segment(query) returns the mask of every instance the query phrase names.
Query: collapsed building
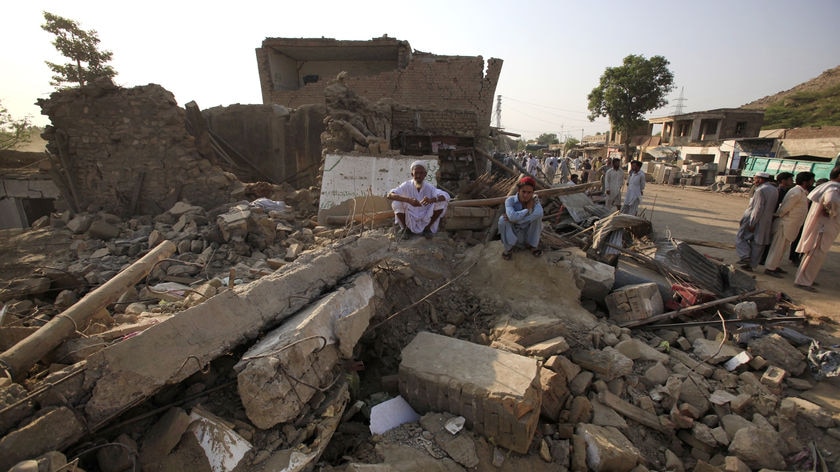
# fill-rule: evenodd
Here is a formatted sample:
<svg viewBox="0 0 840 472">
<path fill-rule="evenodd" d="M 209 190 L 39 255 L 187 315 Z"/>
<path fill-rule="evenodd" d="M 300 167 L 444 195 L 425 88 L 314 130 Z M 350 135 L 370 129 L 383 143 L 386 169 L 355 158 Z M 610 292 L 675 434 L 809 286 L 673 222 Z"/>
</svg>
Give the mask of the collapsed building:
<svg viewBox="0 0 840 472">
<path fill-rule="evenodd" d="M 498 241 L 486 241 L 491 225 L 403 243 L 369 221 L 324 225 L 315 220 L 320 201 L 317 186 L 240 179 L 260 166 L 239 162 L 245 155 L 231 133 L 222 138 L 214 110 L 181 109 L 159 85 L 125 89 L 99 82 L 82 89 L 59 92 L 42 104 L 52 122 L 49 151 L 68 210 L 40 219 L 34 232 L 63 242 L 38 246 L 47 259 L 2 288 L 0 411 L 0 470 L 16 465 L 58 470 L 68 462 L 92 470 L 400 470 L 753 470 L 837 466 L 838 418 L 823 399 L 832 391 L 811 358 L 831 356 L 786 330 L 748 328 L 738 339 L 724 339 L 726 325 L 689 324 L 634 331 L 633 327 L 676 316 L 697 302 L 744 301 L 734 322 L 775 318 L 775 297 L 753 294 L 753 280 L 674 242 L 650 257 L 635 253 L 631 264 L 604 265 L 574 246 L 597 247 L 615 227 L 651 226 L 640 218 L 625 224 L 604 216 L 583 245 L 584 232 L 568 238 L 545 231 L 546 257 L 519 254 L 503 262 Z M 402 141 L 420 143 L 420 156 L 479 147 L 487 135 L 478 124 L 434 130 L 420 118 L 401 128 L 395 103 L 385 112 L 351 83 L 352 79 L 323 65 L 304 71 L 297 88 L 321 87 L 324 103 L 283 110 L 291 117 L 301 108 L 324 113 L 319 147 L 330 152 L 400 158 Z M 330 55 L 289 49 L 289 41 L 267 41 L 257 55 L 278 63 L 276 87 L 292 87 L 283 74 L 291 68 L 283 57 L 330 60 Z M 467 187 L 458 197 L 486 199 L 493 210 L 510 186 Z M 562 198 L 579 222 L 588 217 L 583 185 Z M 436 56 L 409 53 L 403 43 L 380 37 L 400 66 L 408 56 L 427 64 Z M 675 281 L 682 283 L 683 305 L 668 305 Z M 263 104 L 257 110 L 274 114 L 275 106 Z M 456 147 L 433 151 L 435 141 Z M 291 99 L 278 90 L 271 100 Z M 283 169 L 295 173 L 311 164 Z M 23 234 L 13 244 L 26 247 Z"/>
</svg>

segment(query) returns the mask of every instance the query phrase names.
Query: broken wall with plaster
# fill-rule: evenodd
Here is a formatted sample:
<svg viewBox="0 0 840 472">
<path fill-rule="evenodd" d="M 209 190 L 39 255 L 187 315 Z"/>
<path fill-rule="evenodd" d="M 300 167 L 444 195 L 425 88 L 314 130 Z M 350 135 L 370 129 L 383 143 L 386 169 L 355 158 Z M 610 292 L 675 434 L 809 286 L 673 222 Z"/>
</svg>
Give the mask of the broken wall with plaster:
<svg viewBox="0 0 840 472">
<path fill-rule="evenodd" d="M 341 71 L 347 71 L 346 85 L 356 93 L 372 102 L 382 99 L 392 100 L 402 110 L 393 114 L 394 133 L 420 131 L 425 133 L 470 136 L 482 141 L 488 136 L 494 96 L 503 61 L 494 57 L 486 61 L 480 56 L 444 56 L 414 51 L 406 41 L 383 37 L 367 41 L 339 41 L 332 39 L 303 39 L 267 38 L 256 51 L 263 99 L 263 103 L 297 107 L 305 104 L 324 103 L 324 90 Z"/>
<path fill-rule="evenodd" d="M 48 142 L 47 148 L 59 177 L 57 183 L 69 200 L 70 207 L 77 211 L 102 210 L 120 215 L 160 214 L 179 200 L 210 208 L 229 201 L 231 192 L 238 183 L 232 175 L 223 171 L 199 154 L 194 139 L 185 128 L 185 111 L 178 106 L 173 94 L 156 84 L 127 88 L 117 87 L 109 79 L 80 87 L 53 92 L 49 99 L 39 100 L 38 104 L 51 121 L 43 136 Z"/>
</svg>

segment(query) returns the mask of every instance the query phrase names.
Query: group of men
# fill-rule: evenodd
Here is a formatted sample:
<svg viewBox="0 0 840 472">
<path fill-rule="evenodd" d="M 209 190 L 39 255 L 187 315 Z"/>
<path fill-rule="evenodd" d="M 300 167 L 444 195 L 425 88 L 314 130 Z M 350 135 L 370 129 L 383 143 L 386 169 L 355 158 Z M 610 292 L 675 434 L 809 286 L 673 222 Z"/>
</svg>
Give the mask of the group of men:
<svg viewBox="0 0 840 472">
<path fill-rule="evenodd" d="M 739 265 L 744 270 L 753 271 L 764 260 L 765 274 L 775 277 L 781 277 L 787 272 L 779 266 L 786 251 L 790 253 L 792 262 L 798 264 L 793 286 L 808 291 L 815 291 L 815 280 L 835 239 L 840 231 L 840 165 L 830 172 L 829 180 L 814 187 L 816 177 L 810 172 L 801 172 L 794 177 L 792 173 L 784 172 L 776 176 L 777 185 L 773 185 L 773 179 L 769 173 L 759 172 L 753 177 L 755 190 L 741 219 L 736 237 L 736 251 L 739 257 Z"/>
<path fill-rule="evenodd" d="M 799 262 L 793 285 L 804 290 L 815 291 L 815 280 L 835 239 L 840 232 L 840 165 L 831 171 L 829 180 L 814 187 L 816 177 L 810 172 L 801 172 L 795 176 L 784 171 L 776 177 L 777 186 L 768 172 L 759 172 L 754 176 L 755 190 L 741 219 L 736 237 L 736 250 L 741 268 L 750 272 L 763 262 L 766 275 L 780 277 L 787 272 L 779 266 L 783 257 L 790 248 L 792 261 Z M 411 178 L 386 194 L 391 203 L 402 238 L 414 233 L 431 238 L 436 231 L 450 199 L 449 194 L 426 182 L 427 166 L 422 160 L 411 163 Z M 540 256 L 539 240 L 542 227 L 543 208 L 536 193 L 536 180 L 529 175 L 518 180 L 516 194 L 505 199 L 505 212 L 498 218 L 499 232 L 504 247 L 502 258 L 510 259 L 512 250 L 518 246 L 526 246 L 534 256 Z M 639 161 L 631 161 L 626 178 L 619 159 L 612 159 L 610 168 L 604 173 L 603 184 L 606 207 L 636 216 L 645 189 L 645 174 Z M 548 169 L 563 169 L 562 162 L 550 157 Z M 621 194 L 626 185 L 626 192 L 622 201 Z"/>
</svg>

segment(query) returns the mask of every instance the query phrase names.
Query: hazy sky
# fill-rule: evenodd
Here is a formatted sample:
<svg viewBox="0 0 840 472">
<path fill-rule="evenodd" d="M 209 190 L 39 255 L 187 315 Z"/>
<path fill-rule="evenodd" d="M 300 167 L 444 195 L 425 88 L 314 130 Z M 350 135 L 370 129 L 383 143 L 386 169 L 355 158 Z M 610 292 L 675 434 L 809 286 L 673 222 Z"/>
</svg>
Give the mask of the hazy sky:
<svg viewBox="0 0 840 472">
<path fill-rule="evenodd" d="M 37 125 L 48 124 L 34 100 L 50 96 L 50 72 L 43 61 L 64 62 L 51 44 L 52 36 L 41 29 L 43 10 L 78 21 L 84 30 L 97 30 L 101 48 L 114 52 L 115 83 L 127 87 L 156 83 L 173 93 L 180 107 L 193 99 L 202 109 L 221 105 L 262 103 L 255 52 L 265 37 L 324 37 L 342 40 L 366 40 L 384 35 L 409 42 L 414 50 L 436 54 L 493 57 L 505 60 L 496 93 L 502 96 L 501 126 L 528 139 L 545 132 L 580 137 L 609 129 L 605 119 L 587 120 L 587 97 L 607 67 L 619 66 L 627 54 L 661 55 L 670 61 L 676 87 L 667 106 L 650 116 L 672 115 L 682 89 L 684 112 L 736 107 L 807 81 L 840 64 L 840 0 L 726 0 L 679 1 L 605 0 L 566 1 L 428 0 L 422 2 L 346 0 L 200 2 L 147 0 L 140 2 L 34 0 L 7 4 L 3 9 L 4 50 L 0 56 L 0 100 L 15 119 L 30 114 Z"/>
</svg>

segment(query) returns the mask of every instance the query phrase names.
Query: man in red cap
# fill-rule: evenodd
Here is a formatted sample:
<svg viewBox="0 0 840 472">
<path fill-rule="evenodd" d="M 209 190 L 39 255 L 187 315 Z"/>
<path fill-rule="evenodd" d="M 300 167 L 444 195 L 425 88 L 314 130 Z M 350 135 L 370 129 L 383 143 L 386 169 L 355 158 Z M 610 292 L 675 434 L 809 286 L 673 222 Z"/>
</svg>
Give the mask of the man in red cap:
<svg viewBox="0 0 840 472">
<path fill-rule="evenodd" d="M 538 197 L 535 193 L 536 183 L 532 177 L 527 176 L 520 179 L 517 184 L 517 194 L 507 198 L 505 202 L 505 212 L 499 219 L 498 227 L 504 250 L 502 254 L 503 259 L 510 260 L 512 256 L 512 251 L 515 246 L 527 246 L 535 257 L 541 256 L 542 252 L 539 248 L 540 235 L 542 227 L 543 209 Z"/>
</svg>

